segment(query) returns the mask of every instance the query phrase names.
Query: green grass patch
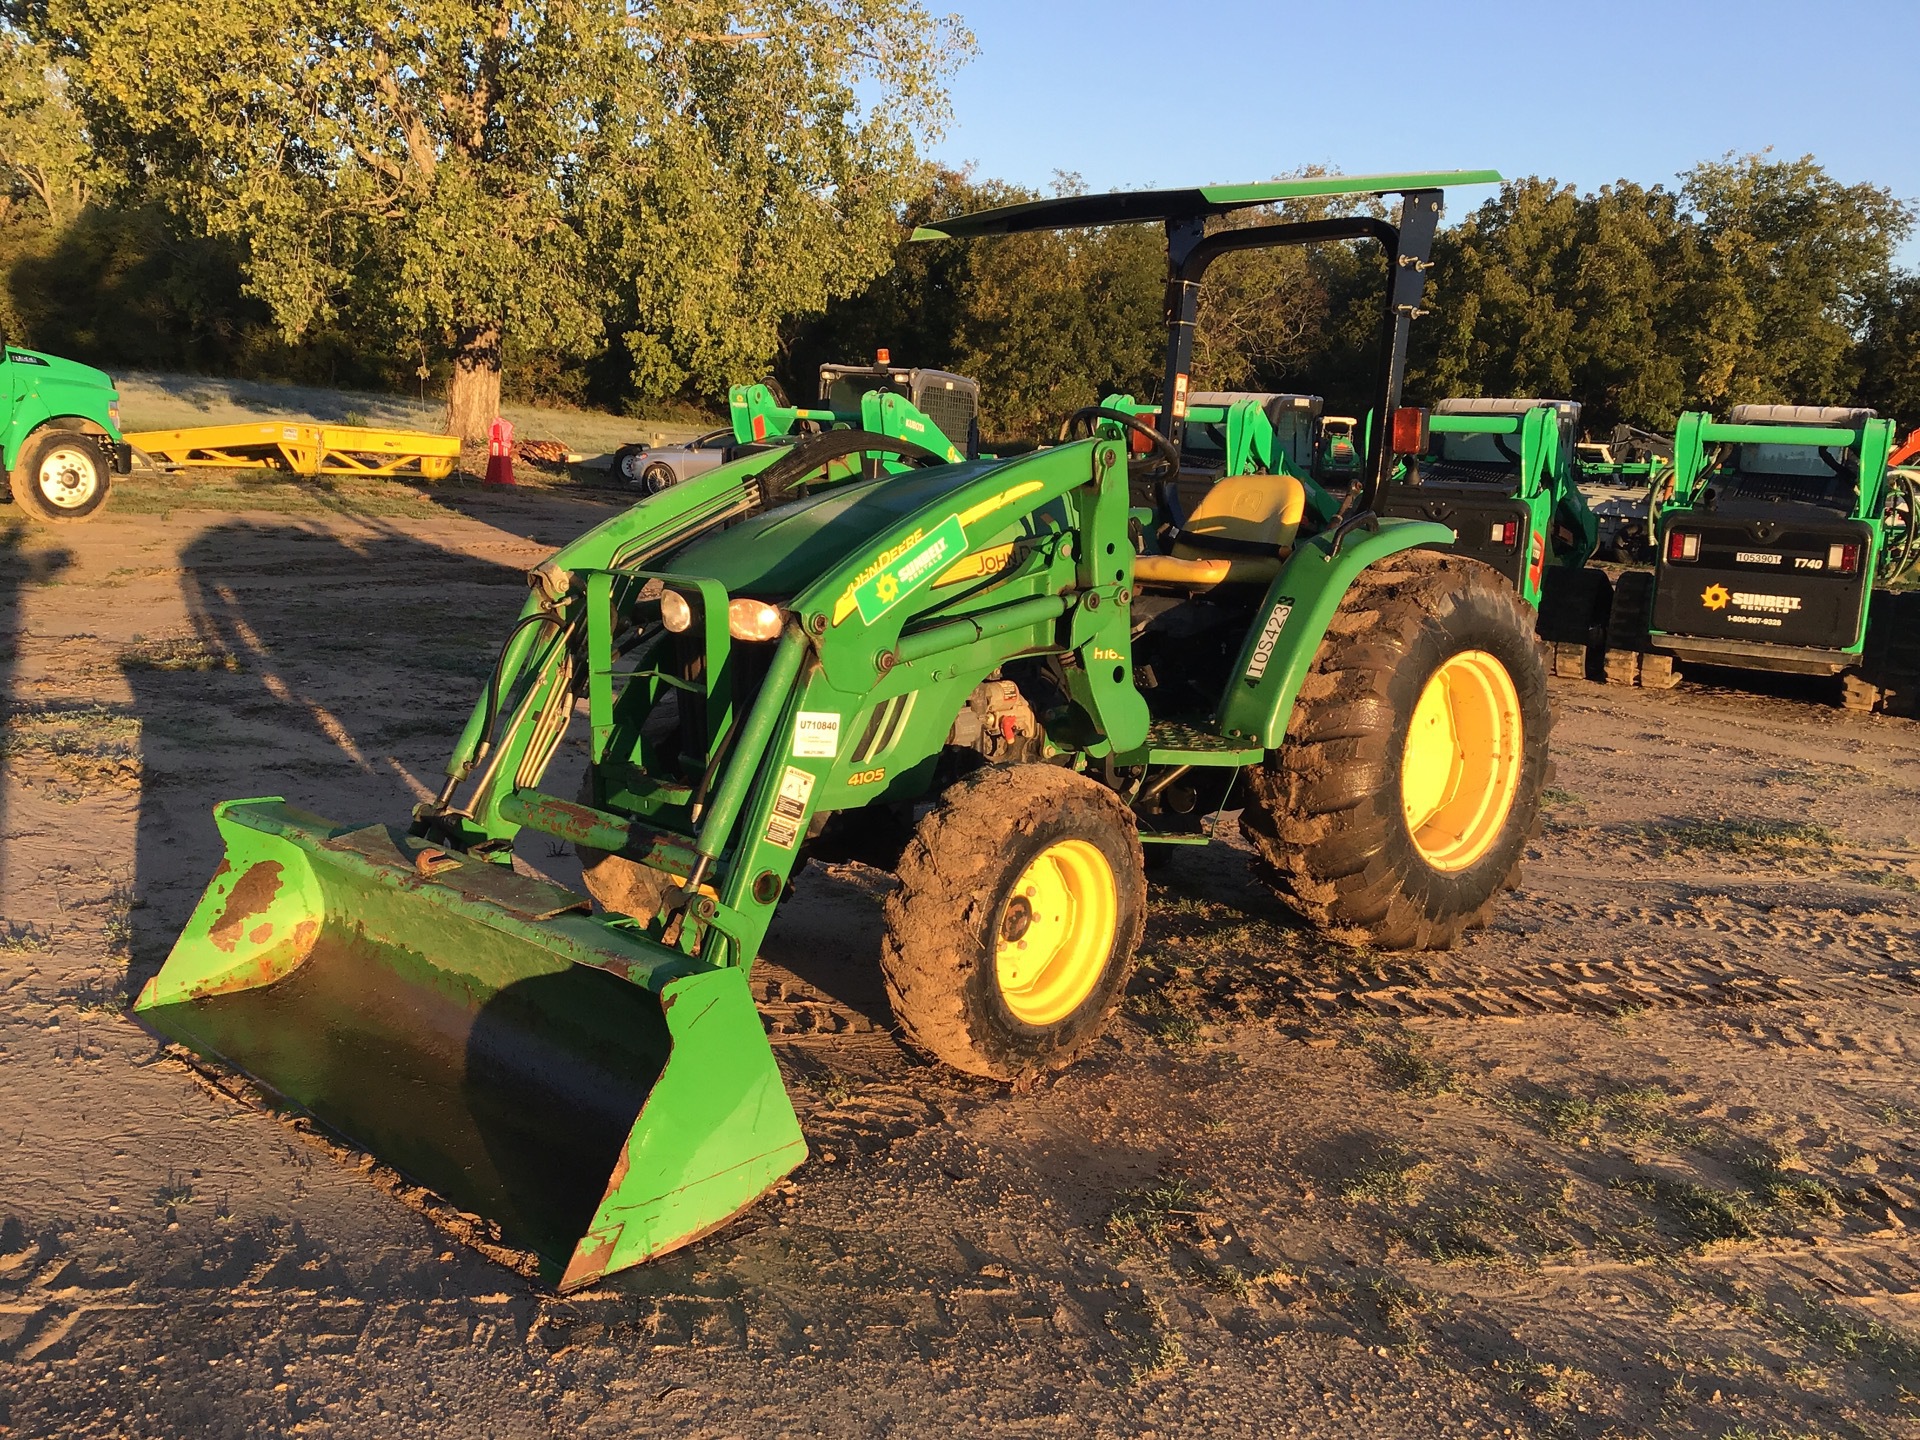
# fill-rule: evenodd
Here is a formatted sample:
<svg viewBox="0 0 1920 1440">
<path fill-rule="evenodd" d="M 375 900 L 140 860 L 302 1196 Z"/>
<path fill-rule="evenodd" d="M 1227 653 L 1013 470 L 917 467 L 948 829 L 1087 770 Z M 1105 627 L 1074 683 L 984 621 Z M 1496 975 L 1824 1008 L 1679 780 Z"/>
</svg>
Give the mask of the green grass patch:
<svg viewBox="0 0 1920 1440">
<path fill-rule="evenodd" d="M 0 922 L 0 953 L 21 954 L 36 954 L 49 952 L 52 947 L 52 939 L 44 929 L 30 924 L 19 922 Z"/>
<path fill-rule="evenodd" d="M 1622 1087 L 1587 1096 L 1558 1088 L 1529 1085 L 1506 1096 L 1506 1107 L 1537 1124 L 1550 1138 L 1563 1142 L 1604 1137 L 1665 1146 L 1694 1139 L 1693 1133 L 1665 1113 L 1673 1099 L 1659 1087 Z"/>
<path fill-rule="evenodd" d="M 1829 827 L 1812 822 L 1765 819 L 1687 818 L 1631 828 L 1639 837 L 1669 850 L 1763 858 L 1824 858 L 1843 844 L 1838 833 Z"/>
<path fill-rule="evenodd" d="M 1191 1219 L 1199 1213 L 1200 1203 L 1210 1192 L 1184 1178 L 1162 1176 L 1146 1187 L 1126 1192 L 1117 1198 L 1104 1221 L 1104 1234 L 1108 1243 L 1125 1253 L 1143 1254 L 1164 1249 L 1171 1228 L 1181 1220 Z"/>
<path fill-rule="evenodd" d="M 1425 1038 L 1404 1030 L 1367 1027 L 1362 1030 L 1359 1046 L 1375 1063 L 1386 1082 L 1397 1090 L 1424 1097 L 1433 1097 L 1459 1091 L 1463 1085 L 1455 1070 L 1432 1054 L 1430 1044 Z"/>
<path fill-rule="evenodd" d="M 1764 1231 L 1761 1222 L 1764 1212 L 1753 1196 L 1741 1191 L 1716 1190 L 1695 1182 L 1645 1175 L 1618 1178 L 1612 1182 L 1617 1189 L 1647 1199 L 1677 1221 L 1690 1239 L 1699 1244 L 1760 1238 Z"/>
<path fill-rule="evenodd" d="M 1848 879 L 1902 893 L 1920 893 L 1920 881 L 1908 872 L 1900 870 L 1878 870 L 1857 869 L 1847 872 Z"/>
<path fill-rule="evenodd" d="M 1393 1208 L 1418 1205 L 1425 1196 L 1424 1177 L 1433 1170 L 1432 1164 L 1398 1148 L 1389 1148 L 1365 1159 L 1350 1173 L 1338 1182 L 1336 1189 L 1341 1198 L 1350 1204 L 1370 1202 Z"/>
</svg>

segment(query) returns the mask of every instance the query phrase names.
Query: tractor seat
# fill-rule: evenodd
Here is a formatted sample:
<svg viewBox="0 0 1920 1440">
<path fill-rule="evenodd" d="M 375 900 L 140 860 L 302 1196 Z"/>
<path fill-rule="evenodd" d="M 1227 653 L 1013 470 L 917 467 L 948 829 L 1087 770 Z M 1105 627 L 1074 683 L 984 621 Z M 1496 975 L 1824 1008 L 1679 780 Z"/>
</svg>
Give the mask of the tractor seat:
<svg viewBox="0 0 1920 1440">
<path fill-rule="evenodd" d="M 1193 591 L 1210 589 L 1222 584 L 1266 584 L 1277 576 L 1295 541 L 1305 509 L 1305 490 L 1299 479 L 1286 475 L 1254 474 L 1221 479 L 1208 490 L 1175 538 L 1171 555 L 1140 555 L 1135 558 L 1134 575 L 1140 584 Z"/>
</svg>

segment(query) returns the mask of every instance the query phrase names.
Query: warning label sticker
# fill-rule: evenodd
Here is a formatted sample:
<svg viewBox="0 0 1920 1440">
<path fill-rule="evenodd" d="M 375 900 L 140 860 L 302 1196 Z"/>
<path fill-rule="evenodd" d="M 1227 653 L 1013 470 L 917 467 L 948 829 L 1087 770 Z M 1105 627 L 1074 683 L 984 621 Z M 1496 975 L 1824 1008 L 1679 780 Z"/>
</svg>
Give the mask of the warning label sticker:
<svg viewBox="0 0 1920 1440">
<path fill-rule="evenodd" d="M 784 772 L 779 790 L 765 832 L 766 841 L 788 849 L 795 846 L 804 822 L 807 804 L 815 781 L 810 773 L 789 765 Z"/>
<path fill-rule="evenodd" d="M 836 712 L 817 712 L 799 711 L 797 717 L 791 753 L 794 758 L 819 758 L 832 759 L 837 757 L 842 716 Z"/>
</svg>

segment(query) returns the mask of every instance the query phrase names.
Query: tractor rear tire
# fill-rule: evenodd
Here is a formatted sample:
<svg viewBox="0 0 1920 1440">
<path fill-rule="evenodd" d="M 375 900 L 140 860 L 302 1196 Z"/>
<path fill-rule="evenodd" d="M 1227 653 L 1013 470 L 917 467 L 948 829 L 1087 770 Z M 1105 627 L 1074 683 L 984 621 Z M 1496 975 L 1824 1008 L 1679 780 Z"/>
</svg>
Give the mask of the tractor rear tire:
<svg viewBox="0 0 1920 1440">
<path fill-rule="evenodd" d="M 1500 892 L 1515 883 L 1546 780 L 1551 714 L 1544 670 L 1532 637 L 1533 615 L 1511 585 L 1491 567 L 1463 557 L 1413 550 L 1389 557 L 1358 577 L 1336 614 L 1295 704 L 1283 748 L 1249 772 L 1252 797 L 1241 817 L 1282 900 L 1339 940 L 1394 949 L 1446 949 L 1467 929 L 1487 923 Z"/>
<path fill-rule="evenodd" d="M 26 515 L 44 524 L 77 523 L 93 518 L 105 504 L 110 486 L 110 466 L 102 442 L 90 435 L 68 430 L 48 429 L 32 435 L 24 446 L 9 480 L 14 501 Z"/>
<path fill-rule="evenodd" d="M 899 885 L 884 903 L 883 971 L 895 1019 L 914 1048 L 965 1073 L 1007 1081 L 1065 1067 L 1096 1041 L 1122 997 L 1144 927 L 1146 892 L 1142 852 L 1133 815 L 1119 795 L 1090 779 L 1055 765 L 1024 764 L 982 768 L 952 785 L 919 824 L 898 865 Z"/>
</svg>

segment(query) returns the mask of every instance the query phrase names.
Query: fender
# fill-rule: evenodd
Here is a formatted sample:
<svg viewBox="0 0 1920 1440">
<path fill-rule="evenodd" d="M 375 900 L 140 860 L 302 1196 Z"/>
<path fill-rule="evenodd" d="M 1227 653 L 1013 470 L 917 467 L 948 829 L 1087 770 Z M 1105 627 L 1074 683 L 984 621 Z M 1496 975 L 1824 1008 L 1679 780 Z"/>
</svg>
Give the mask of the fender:
<svg viewBox="0 0 1920 1440">
<path fill-rule="evenodd" d="M 1221 732 L 1230 738 L 1256 742 L 1270 751 L 1281 746 L 1296 698 L 1341 601 L 1361 571 L 1391 555 L 1414 548 L 1451 546 L 1453 531 L 1432 521 L 1382 518 L 1376 532 L 1351 531 L 1335 557 L 1329 535 L 1319 535 L 1299 545 L 1269 589 L 1241 651 L 1216 716 Z"/>
</svg>

